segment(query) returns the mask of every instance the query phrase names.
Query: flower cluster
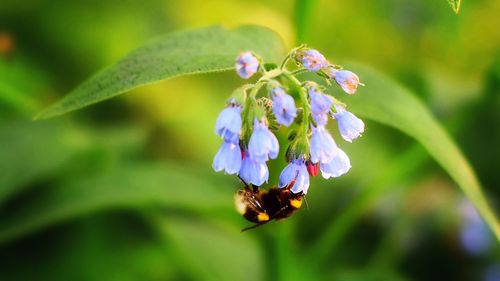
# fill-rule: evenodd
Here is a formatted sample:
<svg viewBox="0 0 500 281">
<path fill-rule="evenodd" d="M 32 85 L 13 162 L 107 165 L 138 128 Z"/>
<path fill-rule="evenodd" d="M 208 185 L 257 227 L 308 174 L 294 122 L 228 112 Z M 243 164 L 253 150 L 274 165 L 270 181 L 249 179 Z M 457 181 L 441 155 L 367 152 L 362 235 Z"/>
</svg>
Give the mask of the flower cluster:
<svg viewBox="0 0 500 281">
<path fill-rule="evenodd" d="M 347 94 L 354 94 L 361 83 L 357 75 L 329 62 L 319 51 L 302 46 L 291 51 L 279 67 L 269 64 L 264 65 L 261 57 L 249 51 L 242 53 L 237 57 L 235 67 L 239 76 L 247 80 L 257 73 L 263 74 L 254 84 L 247 84 L 235 90 L 229 100 L 226 108 L 220 113 L 216 123 L 215 131 L 224 141 L 213 161 L 214 171 L 237 175 L 248 185 L 260 186 L 269 181 L 268 160 L 277 158 L 280 150 L 280 145 L 273 131 L 277 131 L 280 126 L 287 127 L 289 134 L 286 152 L 286 159 L 288 163 L 280 175 L 278 188 L 290 187 L 294 194 L 306 194 L 309 187 L 310 176 L 316 176 L 321 172 L 323 178 L 338 177 L 348 172 L 351 167 L 350 160 L 344 151 L 340 149 L 326 127 L 330 117 L 336 121 L 340 135 L 346 141 L 351 142 L 364 132 L 364 123 L 352 113 L 346 110 L 346 106 L 331 95 L 327 94 L 325 88 L 316 82 L 299 80 L 304 72 L 313 72 L 329 85 L 332 80 Z M 295 66 L 291 71 L 287 66 L 293 61 Z"/>
</svg>

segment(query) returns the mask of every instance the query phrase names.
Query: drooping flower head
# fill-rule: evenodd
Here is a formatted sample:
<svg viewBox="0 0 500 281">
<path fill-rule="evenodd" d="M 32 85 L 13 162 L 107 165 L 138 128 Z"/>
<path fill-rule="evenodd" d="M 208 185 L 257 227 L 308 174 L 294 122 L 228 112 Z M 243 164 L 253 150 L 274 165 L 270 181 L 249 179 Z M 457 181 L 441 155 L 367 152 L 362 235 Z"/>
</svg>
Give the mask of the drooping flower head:
<svg viewBox="0 0 500 281">
<path fill-rule="evenodd" d="M 312 134 L 310 142 L 310 153 L 311 157 L 310 159 L 312 163 L 327 163 L 331 161 L 334 157 L 336 152 L 337 146 L 333 138 L 326 129 L 322 125 L 317 127 L 312 127 Z"/>
<path fill-rule="evenodd" d="M 322 126 L 326 125 L 328 118 L 328 113 L 330 110 L 333 103 L 333 98 L 324 94 L 316 87 L 312 86 L 313 87 L 309 87 L 308 92 L 310 103 L 312 115 L 315 121 L 318 126 Z"/>
<path fill-rule="evenodd" d="M 334 78 L 336 82 L 346 93 L 351 94 L 351 95 L 355 93 L 358 87 L 358 85 L 362 85 L 359 80 L 359 77 L 354 73 L 350 71 L 346 70 L 340 70 L 335 73 Z"/>
<path fill-rule="evenodd" d="M 273 112 L 275 116 L 278 123 L 287 127 L 292 124 L 294 120 L 297 115 L 297 110 L 295 104 L 294 99 L 289 95 L 280 87 L 273 88 L 271 93 L 273 101 Z"/>
<path fill-rule="evenodd" d="M 213 165 L 214 170 L 238 175 L 248 186 L 239 191 L 249 196 L 255 195 L 259 204 L 274 196 L 264 185 L 270 178 L 267 161 L 278 158 L 280 144 L 273 132 L 288 133 L 288 142 L 285 157 L 288 164 L 280 174 L 278 187 L 283 189 L 277 193 L 300 201 L 308 191 L 311 176 L 317 176 L 320 172 L 324 178 L 338 177 L 348 172 L 351 167 L 350 158 L 337 145 L 332 136 L 325 127 L 330 117 L 336 119 L 341 137 L 350 142 L 364 133 L 364 123 L 352 113 L 348 112 L 341 102 L 326 93 L 321 83 L 326 77 L 328 86 L 333 79 L 348 94 L 355 93 L 360 82 L 356 74 L 330 62 L 317 50 L 299 46 L 291 51 L 277 67 L 276 61 L 263 67 L 264 62 L 257 54 L 250 51 L 241 53 L 236 60 L 236 71 L 243 79 L 248 79 L 258 72 L 262 75 L 254 82 L 245 84 L 233 91 L 229 105 L 220 113 L 216 123 L 215 132 L 225 140 L 214 158 Z M 305 72 L 314 72 L 321 80 L 308 81 L 307 77 L 298 75 Z M 290 59 L 295 62 L 295 67 L 288 69 Z M 267 221 L 273 218 L 269 217 L 265 220 L 249 220 L 255 222 Z M 263 96 L 263 88 L 271 91 Z M 292 210 L 299 209 L 300 204 Z M 277 191 L 270 187 L 273 192 Z"/>
<path fill-rule="evenodd" d="M 305 164 L 303 160 L 299 159 L 295 159 L 288 164 L 284 169 L 280 175 L 278 187 L 283 188 L 293 184 L 291 191 L 296 194 L 302 192 L 306 195 L 308 190 L 310 181 L 308 171 Z"/>
<path fill-rule="evenodd" d="M 338 177 L 346 173 L 350 170 L 351 166 L 350 161 L 348 157 L 342 149 L 336 147 L 333 159 L 326 163 L 320 163 L 320 169 L 324 178 L 327 179 L 331 177 Z"/>
<path fill-rule="evenodd" d="M 218 172 L 224 170 L 228 174 L 235 174 L 239 172 L 242 164 L 242 155 L 240 147 L 237 143 L 229 142 L 225 141 L 219 150 L 214 158 L 212 166 L 215 171 Z"/>
<path fill-rule="evenodd" d="M 239 135 L 242 125 L 242 120 L 240 115 L 242 107 L 233 101 L 232 100 L 228 107 L 225 108 L 219 115 L 216 122 L 215 133 L 222 137 L 225 141 L 229 141 L 236 142 L 237 139 L 239 139 Z"/>
<path fill-rule="evenodd" d="M 245 155 L 240 168 L 239 172 L 239 176 L 244 180 L 246 184 L 252 184 L 256 186 L 259 186 L 263 184 L 268 181 L 269 175 L 268 167 L 264 161 L 259 161 L 253 157 L 247 150 L 244 154 Z"/>
<path fill-rule="evenodd" d="M 259 122 L 256 118 L 254 121 L 253 132 L 250 138 L 248 148 L 248 152 L 252 155 L 254 159 L 258 161 L 263 162 L 267 161 L 269 158 L 274 159 L 278 156 L 279 150 L 279 144 L 277 139 L 264 122 Z"/>
<path fill-rule="evenodd" d="M 359 137 L 364 131 L 364 125 L 363 121 L 350 112 L 345 110 L 344 106 L 338 105 L 334 105 L 337 112 L 332 114 L 337 121 L 340 134 L 346 141 L 350 142 L 354 139 Z"/>
<path fill-rule="evenodd" d="M 245 79 L 247 79 L 254 75 L 257 71 L 259 66 L 259 61 L 255 55 L 251 52 L 247 51 L 242 53 L 237 57 L 235 66 L 237 72 L 239 76 Z"/>
<path fill-rule="evenodd" d="M 322 68 L 326 67 L 328 64 L 328 62 L 324 56 L 318 51 L 314 49 L 305 49 L 307 50 L 302 50 L 298 51 L 296 55 L 296 59 L 302 64 L 305 69 L 312 71 L 318 71 Z"/>
</svg>

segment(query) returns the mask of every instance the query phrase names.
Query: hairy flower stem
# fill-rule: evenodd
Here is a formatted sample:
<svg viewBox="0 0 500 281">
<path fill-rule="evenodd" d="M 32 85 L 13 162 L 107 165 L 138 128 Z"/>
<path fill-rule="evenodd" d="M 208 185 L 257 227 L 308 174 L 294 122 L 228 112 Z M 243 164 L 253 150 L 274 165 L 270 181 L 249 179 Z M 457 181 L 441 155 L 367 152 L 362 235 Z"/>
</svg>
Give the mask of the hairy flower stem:
<svg viewBox="0 0 500 281">
<path fill-rule="evenodd" d="M 298 155 L 307 155 L 309 150 L 309 138 L 308 138 L 311 110 L 307 97 L 307 93 L 299 80 L 289 72 L 284 72 L 283 74 L 298 91 L 300 102 L 302 105 L 303 112 L 302 117 L 302 121 L 298 130 L 295 144 L 293 148 Z"/>
<path fill-rule="evenodd" d="M 246 95 L 245 103 L 242 114 L 243 124 L 242 129 L 243 127 L 243 134 L 242 138 L 247 144 L 251 135 L 252 131 L 253 122 L 256 117 L 259 118 L 258 110 L 259 106 L 257 102 L 256 97 L 261 87 L 265 85 L 269 81 L 265 80 L 259 80 L 253 87 L 247 89 L 251 89 L 250 93 Z"/>
<path fill-rule="evenodd" d="M 285 67 L 287 63 L 291 57 L 291 53 L 293 52 L 289 52 L 285 58 L 283 60 L 281 64 L 279 69 L 283 70 Z"/>
</svg>

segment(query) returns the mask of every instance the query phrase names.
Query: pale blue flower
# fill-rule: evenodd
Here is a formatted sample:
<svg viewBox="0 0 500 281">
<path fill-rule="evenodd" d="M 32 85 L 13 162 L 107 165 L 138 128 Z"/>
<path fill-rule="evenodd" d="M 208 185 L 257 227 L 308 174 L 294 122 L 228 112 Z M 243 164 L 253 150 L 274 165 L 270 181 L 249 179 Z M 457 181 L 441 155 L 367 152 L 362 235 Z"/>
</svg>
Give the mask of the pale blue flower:
<svg viewBox="0 0 500 281">
<path fill-rule="evenodd" d="M 364 131 L 364 125 L 363 121 L 350 112 L 346 111 L 344 107 L 339 105 L 335 105 L 336 110 L 337 112 L 332 114 L 337 121 L 339 130 L 341 135 L 346 141 L 350 142 L 354 139 L 359 137 Z"/>
<path fill-rule="evenodd" d="M 235 174 L 239 172 L 242 164 L 242 158 L 240 146 L 236 143 L 230 142 L 224 142 L 214 158 L 212 166 L 215 171 L 218 172 L 224 170 L 228 174 Z"/>
<path fill-rule="evenodd" d="M 226 107 L 219 115 L 216 122 L 215 132 L 219 135 L 226 141 L 235 142 L 239 139 L 239 135 L 241 128 L 242 124 L 242 120 L 240 115 L 242 107 L 231 102 L 230 106 Z"/>
<path fill-rule="evenodd" d="M 351 167 L 350 161 L 348 157 L 344 151 L 337 147 L 336 146 L 335 154 L 333 158 L 330 162 L 324 163 L 320 163 L 320 169 L 324 178 L 327 179 L 331 177 L 339 177 L 349 171 Z"/>
<path fill-rule="evenodd" d="M 329 96 L 322 93 L 318 88 L 314 87 L 310 87 L 308 90 L 308 96 L 309 94 L 312 115 L 318 126 L 322 126 L 326 125 L 328 118 L 328 113 L 330 110 L 333 103 L 333 98 Z"/>
<path fill-rule="evenodd" d="M 243 52 L 237 57 L 235 67 L 237 72 L 239 76 L 245 79 L 249 78 L 257 72 L 259 65 L 259 60 L 251 53 L 253 52 Z"/>
<path fill-rule="evenodd" d="M 263 122 L 259 122 L 256 118 L 254 122 L 253 132 L 250 138 L 248 148 L 249 153 L 258 161 L 263 162 L 267 161 L 269 158 L 274 159 L 278 156 L 279 150 L 279 144 L 277 139 Z"/>
<path fill-rule="evenodd" d="M 336 153 L 337 146 L 333 138 L 326 129 L 322 125 L 317 127 L 312 127 L 312 135 L 310 141 L 310 153 L 311 157 L 310 159 L 312 163 L 327 163 L 331 161 L 334 157 Z"/>
<path fill-rule="evenodd" d="M 280 175 L 278 188 L 282 188 L 287 187 L 290 185 L 292 185 L 291 191 L 296 194 L 302 192 L 307 195 L 307 193 L 310 181 L 309 180 L 309 174 L 304 161 L 300 160 L 293 160 L 286 166 Z"/>
<path fill-rule="evenodd" d="M 305 69 L 312 71 L 318 71 L 322 68 L 328 66 L 328 62 L 324 56 L 318 51 L 314 49 L 309 49 L 304 51 L 303 51 L 301 55 L 301 62 Z"/>
<path fill-rule="evenodd" d="M 268 181 L 269 173 L 268 168 L 265 162 L 256 160 L 251 154 L 247 151 L 243 160 L 239 171 L 239 175 L 245 183 L 254 185 L 259 186 Z"/>
<path fill-rule="evenodd" d="M 354 94 L 356 91 L 358 87 L 358 85 L 361 85 L 359 78 L 356 74 L 350 71 L 346 70 L 340 70 L 335 73 L 334 76 L 336 82 L 346 93 L 350 94 Z"/>
<path fill-rule="evenodd" d="M 280 124 L 288 127 L 294 120 L 297 115 L 297 110 L 295 104 L 294 99 L 289 95 L 280 87 L 276 87 L 272 90 L 273 106 L 273 111 L 277 121 Z"/>
</svg>

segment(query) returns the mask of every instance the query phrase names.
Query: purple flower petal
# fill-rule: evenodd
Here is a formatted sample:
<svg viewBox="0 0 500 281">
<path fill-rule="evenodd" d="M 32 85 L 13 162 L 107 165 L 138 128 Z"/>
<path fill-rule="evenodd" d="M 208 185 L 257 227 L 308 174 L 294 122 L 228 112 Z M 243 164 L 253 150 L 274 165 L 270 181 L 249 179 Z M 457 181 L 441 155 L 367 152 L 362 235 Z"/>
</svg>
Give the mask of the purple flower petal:
<svg viewBox="0 0 500 281">
<path fill-rule="evenodd" d="M 336 72 L 334 78 L 337 83 L 346 93 L 350 94 L 354 94 L 360 84 L 359 77 L 354 73 L 350 71 L 346 70 L 341 70 Z"/>
<path fill-rule="evenodd" d="M 320 169 L 324 178 L 327 179 L 331 177 L 339 177 L 349 171 L 351 167 L 350 161 L 348 157 L 343 150 L 337 147 L 335 155 L 331 161 L 327 163 L 320 163 Z"/>
<path fill-rule="evenodd" d="M 249 142 L 248 150 L 251 155 L 257 160 L 263 162 L 267 161 L 269 158 L 274 159 L 278 156 L 279 150 L 279 144 L 277 139 L 267 127 L 265 124 L 260 122 L 255 119 L 254 124 L 253 132 Z"/>
<path fill-rule="evenodd" d="M 277 121 L 280 124 L 288 127 L 293 121 L 297 115 L 297 111 L 294 100 L 290 95 L 286 94 L 282 88 L 277 87 L 272 90 L 273 104 L 273 111 Z"/>
<path fill-rule="evenodd" d="M 336 144 L 333 138 L 323 126 L 312 127 L 312 134 L 310 142 L 310 151 L 311 159 L 310 159 L 312 163 L 328 163 L 334 158 L 337 148 Z"/>
<path fill-rule="evenodd" d="M 235 65 L 236 71 L 241 78 L 247 79 L 254 75 L 257 71 L 259 66 L 259 62 L 257 58 L 250 52 L 244 52 L 239 55 L 236 60 L 236 64 Z"/>
<path fill-rule="evenodd" d="M 217 172 L 224 170 L 228 174 L 236 174 L 240 170 L 242 162 L 241 155 L 241 150 L 238 144 L 229 142 L 224 142 L 214 158 L 213 164 L 212 165 L 213 169 Z"/>
<path fill-rule="evenodd" d="M 363 121 L 350 112 L 345 110 L 345 108 L 339 105 L 334 106 L 338 112 L 333 114 L 333 115 L 337 121 L 340 134 L 346 141 L 350 142 L 354 139 L 358 138 L 364 131 L 364 125 Z"/>
<path fill-rule="evenodd" d="M 258 161 L 252 157 L 250 153 L 247 152 L 244 158 L 239 171 L 239 176 L 248 184 L 252 184 L 258 186 L 262 185 L 263 183 L 268 181 L 269 174 L 267 166 L 265 162 Z"/>
<path fill-rule="evenodd" d="M 314 49 L 308 49 L 310 50 L 305 50 L 301 55 L 301 62 L 303 65 L 305 69 L 312 71 L 318 71 L 322 68 L 326 67 L 328 64 L 328 62 L 322 54 L 318 51 Z"/>
<path fill-rule="evenodd" d="M 300 160 L 294 160 L 288 164 L 284 169 L 280 175 L 278 188 L 286 187 L 292 183 L 295 179 L 295 182 L 292 187 L 291 191 L 294 193 L 298 193 L 302 192 L 305 194 L 307 193 L 309 185 L 309 174 L 306 167 L 304 161 Z"/>
<path fill-rule="evenodd" d="M 242 124 L 242 120 L 240 115 L 241 111 L 241 106 L 236 105 L 232 104 L 223 110 L 222 110 L 217 119 L 216 123 L 215 132 L 220 136 L 226 141 L 235 142 L 235 140 L 239 139 L 239 133 L 241 129 Z"/>
<path fill-rule="evenodd" d="M 311 105 L 311 109 L 313 116 L 318 115 L 327 114 L 330 110 L 333 103 L 333 98 L 329 96 L 323 94 L 320 90 L 315 87 L 311 87 L 310 89 L 309 87 L 308 93 L 310 100 Z"/>
</svg>

